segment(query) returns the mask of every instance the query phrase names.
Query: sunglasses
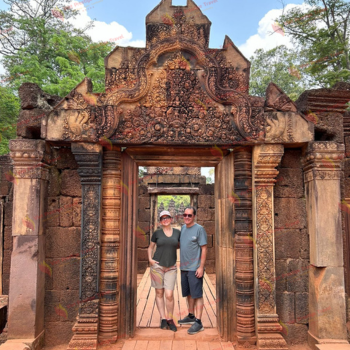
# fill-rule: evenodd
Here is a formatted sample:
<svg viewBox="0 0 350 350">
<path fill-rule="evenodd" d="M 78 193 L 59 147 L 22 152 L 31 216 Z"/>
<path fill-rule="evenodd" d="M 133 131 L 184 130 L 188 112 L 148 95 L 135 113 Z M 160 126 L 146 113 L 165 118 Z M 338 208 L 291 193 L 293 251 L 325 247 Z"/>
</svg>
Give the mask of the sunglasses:
<svg viewBox="0 0 350 350">
<path fill-rule="evenodd" d="M 183 215 L 184 218 L 189 217 L 187 218 L 192 218 L 193 214 L 183 214 Z"/>
<path fill-rule="evenodd" d="M 160 218 L 160 222 L 161 221 L 167 220 L 172 218 L 168 216 L 166 217 L 164 217 Z"/>
</svg>

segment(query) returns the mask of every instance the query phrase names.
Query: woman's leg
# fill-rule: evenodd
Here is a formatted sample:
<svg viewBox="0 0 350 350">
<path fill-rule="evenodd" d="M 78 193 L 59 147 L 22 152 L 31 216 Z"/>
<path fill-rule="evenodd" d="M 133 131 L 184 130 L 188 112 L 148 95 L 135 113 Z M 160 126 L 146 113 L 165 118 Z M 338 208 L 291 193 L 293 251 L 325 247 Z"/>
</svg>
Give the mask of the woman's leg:
<svg viewBox="0 0 350 350">
<path fill-rule="evenodd" d="M 156 293 L 156 303 L 159 313 L 161 317 L 161 319 L 166 319 L 165 314 L 164 296 L 164 289 L 155 289 Z"/>
<path fill-rule="evenodd" d="M 165 289 L 166 308 L 167 310 L 167 319 L 169 320 L 174 318 L 174 301 L 173 290 L 169 290 Z"/>
</svg>

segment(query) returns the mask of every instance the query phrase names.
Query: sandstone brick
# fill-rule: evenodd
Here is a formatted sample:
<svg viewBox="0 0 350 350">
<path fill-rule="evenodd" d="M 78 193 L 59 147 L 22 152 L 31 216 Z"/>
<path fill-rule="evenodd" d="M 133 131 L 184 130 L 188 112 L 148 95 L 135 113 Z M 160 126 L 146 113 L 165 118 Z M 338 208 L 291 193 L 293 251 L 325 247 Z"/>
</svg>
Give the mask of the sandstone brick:
<svg viewBox="0 0 350 350">
<path fill-rule="evenodd" d="M 50 322 L 56 322 L 60 320 L 60 316 L 58 310 L 59 310 L 60 300 L 60 296 L 61 292 L 59 291 L 46 291 L 45 296 L 45 323 Z"/>
<path fill-rule="evenodd" d="M 214 184 L 207 184 L 205 185 L 200 185 L 199 188 L 199 194 L 202 195 L 214 195 Z"/>
<path fill-rule="evenodd" d="M 82 193 L 82 189 L 80 181 L 80 177 L 77 171 L 75 170 L 65 170 L 62 172 L 61 179 L 61 194 L 67 196 L 77 197 L 81 197 Z"/>
<path fill-rule="evenodd" d="M 306 207 L 304 199 L 290 198 L 275 198 L 275 229 L 293 229 L 297 228 L 302 229 L 306 227 Z"/>
<path fill-rule="evenodd" d="M 215 260 L 215 248 L 208 248 L 207 251 L 207 260 Z"/>
<path fill-rule="evenodd" d="M 70 148 L 60 148 L 58 152 L 57 164 L 57 168 L 60 169 L 69 169 L 73 170 L 78 169 L 78 165 L 73 154 L 72 153 Z"/>
<path fill-rule="evenodd" d="M 141 274 L 145 273 L 146 269 L 147 271 L 148 266 L 148 262 L 142 261 L 138 261 L 138 274 Z"/>
<path fill-rule="evenodd" d="M 57 196 L 59 196 L 61 183 L 60 173 L 55 167 L 51 167 L 50 170 L 49 178 L 48 191 L 48 196 L 52 197 Z"/>
<path fill-rule="evenodd" d="M 7 274 L 3 273 L 2 280 L 3 278 L 3 295 L 9 295 L 9 281 L 10 277 L 9 273 Z"/>
<path fill-rule="evenodd" d="M 284 324 L 283 327 L 282 334 L 286 340 L 286 342 L 290 345 L 300 344 L 304 344 L 307 343 L 308 337 L 308 329 L 307 325 L 297 324 Z"/>
<path fill-rule="evenodd" d="M 215 204 L 214 197 L 213 195 L 199 195 L 198 198 L 198 207 L 203 208 L 215 208 Z"/>
<path fill-rule="evenodd" d="M 11 261 L 11 257 L 12 251 L 8 250 L 4 250 L 3 253 L 3 273 L 9 275 L 10 273 Z"/>
<path fill-rule="evenodd" d="M 281 163 L 281 167 L 284 168 L 302 168 L 301 160 L 302 156 L 302 152 L 301 149 L 285 149 L 285 152 L 282 158 Z"/>
<path fill-rule="evenodd" d="M 49 114 L 50 110 L 46 110 L 35 108 L 36 109 L 25 110 L 21 110 L 18 118 L 17 129 L 17 135 L 22 137 L 36 139 L 40 139 L 41 135 L 40 136 L 41 128 L 41 122 L 42 118 Z"/>
<path fill-rule="evenodd" d="M 214 239 L 213 235 L 207 235 L 208 248 L 210 248 L 214 247 Z"/>
<path fill-rule="evenodd" d="M 282 292 L 284 293 L 276 293 L 276 301 L 277 313 L 279 316 L 280 320 L 284 323 L 294 323 L 295 321 L 295 298 L 294 293 Z"/>
<path fill-rule="evenodd" d="M 80 228 L 70 228 L 52 227 L 47 229 L 46 240 L 46 257 L 55 258 L 64 258 L 75 255 L 80 256 Z"/>
<path fill-rule="evenodd" d="M 300 257 L 303 259 L 309 259 L 310 257 L 310 253 L 309 249 L 310 243 L 308 231 L 307 229 L 303 229 L 305 230 L 301 230 L 301 240 L 300 253 Z"/>
<path fill-rule="evenodd" d="M 48 209 L 43 218 L 44 222 L 46 222 L 46 227 L 58 227 L 60 223 L 60 216 L 59 209 L 60 211 L 59 204 L 59 197 L 49 197 L 48 200 Z"/>
<path fill-rule="evenodd" d="M 215 260 L 209 260 L 207 261 L 206 262 L 205 267 L 205 271 L 208 275 L 209 274 L 215 273 Z"/>
<path fill-rule="evenodd" d="M 301 198 L 304 196 L 303 175 L 302 169 L 285 169 L 281 168 L 277 177 L 277 182 L 275 187 L 274 192 L 275 197 L 286 198 Z"/>
<path fill-rule="evenodd" d="M 147 248 L 149 245 L 149 235 L 148 235 L 141 237 L 142 236 L 137 236 L 137 247 L 140 248 Z"/>
<path fill-rule="evenodd" d="M 72 322 L 75 321 L 78 314 L 79 302 L 80 302 L 79 295 L 79 291 L 77 290 L 67 290 L 61 292 L 60 304 L 64 307 L 67 312 L 61 312 L 60 315 L 60 321 L 68 321 Z"/>
<path fill-rule="evenodd" d="M 139 198 L 139 208 L 140 210 L 145 209 L 149 209 L 150 207 L 150 197 L 146 198 L 148 197 L 143 197 Z"/>
<path fill-rule="evenodd" d="M 276 259 L 282 259 L 289 258 L 298 259 L 300 255 L 301 239 L 301 235 L 300 230 L 296 229 L 289 229 L 283 230 L 277 229 L 275 232 L 275 245 Z"/>
<path fill-rule="evenodd" d="M 72 227 L 73 225 L 73 201 L 71 197 L 65 197 L 61 196 L 60 199 L 60 226 L 63 227 Z"/>
<path fill-rule="evenodd" d="M 67 290 L 79 290 L 80 262 L 80 258 L 70 258 L 61 263 L 56 264 L 52 266 L 52 273 L 53 289 L 56 290 L 66 291 Z"/>
<path fill-rule="evenodd" d="M 39 270 L 43 273 L 45 274 L 45 289 L 46 291 L 53 290 L 53 265 L 57 264 L 62 260 L 58 259 L 54 259 L 45 257 L 45 260 L 39 264 Z"/>
<path fill-rule="evenodd" d="M 4 229 L 4 250 L 9 250 L 11 252 L 13 248 L 12 228 L 11 226 L 5 226 Z"/>
<path fill-rule="evenodd" d="M 148 256 L 147 249 L 138 249 L 137 251 L 137 255 L 138 261 L 147 261 L 148 263 Z"/>
<path fill-rule="evenodd" d="M 286 289 L 287 283 L 287 278 L 286 276 L 288 269 L 286 260 L 276 260 L 276 291 L 279 292 L 285 292 L 287 288 Z"/>
<path fill-rule="evenodd" d="M 76 227 L 81 227 L 81 215 L 82 203 L 82 199 L 80 198 L 73 198 L 73 225 Z"/>
<path fill-rule="evenodd" d="M 197 215 L 198 220 L 207 221 L 211 221 L 215 220 L 215 209 L 202 208 L 198 208 Z"/>
<path fill-rule="evenodd" d="M 202 226 L 204 227 L 207 233 L 207 235 L 215 235 L 215 221 L 205 221 Z"/>
<path fill-rule="evenodd" d="M 49 322 L 45 323 L 45 343 L 51 345 L 49 346 L 53 346 L 63 344 L 68 344 L 73 336 L 73 333 L 72 328 L 75 322 Z"/>
<path fill-rule="evenodd" d="M 345 156 L 346 158 L 350 158 L 350 136 L 345 136 L 345 152 L 346 150 Z"/>
<path fill-rule="evenodd" d="M 13 207 L 13 202 L 8 202 L 4 204 L 4 225 L 7 226 L 12 226 Z"/>
<path fill-rule="evenodd" d="M 138 213 L 138 217 L 139 221 L 144 222 L 146 222 L 150 220 L 150 209 L 139 209 Z"/>
<path fill-rule="evenodd" d="M 138 188 L 139 190 L 139 196 L 147 195 L 148 197 L 148 192 L 147 187 L 146 185 L 140 184 Z"/>
<path fill-rule="evenodd" d="M 296 293 L 295 296 L 296 300 L 295 304 L 296 308 L 296 323 L 303 324 L 308 324 L 309 322 L 309 294 L 307 293 Z"/>
<path fill-rule="evenodd" d="M 308 262 L 302 259 L 288 261 L 287 292 L 308 292 L 309 285 L 308 282 L 308 278 L 309 266 Z"/>
</svg>

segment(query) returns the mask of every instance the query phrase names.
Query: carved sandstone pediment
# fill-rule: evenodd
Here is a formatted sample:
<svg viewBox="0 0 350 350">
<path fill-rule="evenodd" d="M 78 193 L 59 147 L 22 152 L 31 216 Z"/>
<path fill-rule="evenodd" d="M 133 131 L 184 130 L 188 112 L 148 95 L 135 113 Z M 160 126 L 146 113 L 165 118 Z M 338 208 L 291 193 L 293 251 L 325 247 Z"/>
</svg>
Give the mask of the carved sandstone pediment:
<svg viewBox="0 0 350 350">
<path fill-rule="evenodd" d="M 289 121 L 290 118 L 303 118 L 296 113 L 284 117 L 278 116 L 278 132 L 270 130 L 276 129 L 274 119 L 267 112 L 276 111 L 270 95 L 269 106 L 261 99 L 248 96 L 250 64 L 226 36 L 223 49 L 208 49 L 209 36 L 211 23 L 195 4 L 190 0 L 188 7 L 171 6 L 171 1 L 163 0 L 159 6 L 147 16 L 147 43 L 144 49 L 118 47 L 105 58 L 106 75 L 106 89 L 104 93 L 96 94 L 92 93 L 92 82 L 87 78 L 61 102 L 43 123 L 43 137 L 49 140 L 79 141 L 96 142 L 106 138 L 117 144 L 212 144 L 227 145 L 250 142 L 297 142 L 288 128 L 297 124 Z M 304 127 L 309 128 L 306 120 Z M 280 137 L 287 132 L 287 137 Z M 284 125 L 287 131 L 281 130 Z M 280 113 L 287 114 L 283 109 Z"/>
</svg>

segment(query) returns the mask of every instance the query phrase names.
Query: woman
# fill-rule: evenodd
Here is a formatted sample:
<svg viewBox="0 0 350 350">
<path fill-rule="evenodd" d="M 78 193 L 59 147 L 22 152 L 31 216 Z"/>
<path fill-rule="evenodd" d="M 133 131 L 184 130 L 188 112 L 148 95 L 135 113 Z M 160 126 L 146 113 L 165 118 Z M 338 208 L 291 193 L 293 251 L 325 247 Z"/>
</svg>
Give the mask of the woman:
<svg viewBox="0 0 350 350">
<path fill-rule="evenodd" d="M 169 211 L 162 211 L 160 214 L 160 221 L 162 228 L 155 231 L 152 236 L 150 245 L 148 248 L 148 258 L 151 266 L 150 270 L 151 280 L 151 285 L 156 289 L 156 304 L 161 317 L 160 329 L 169 329 L 175 332 L 178 331 L 173 320 L 174 304 L 174 299 L 173 292 L 177 276 L 177 268 L 176 263 L 177 257 L 176 253 L 179 245 L 181 231 L 171 228 L 172 217 Z M 155 246 L 157 246 L 155 254 L 152 259 L 152 253 Z M 165 314 L 164 293 L 167 313 L 167 318 Z"/>
</svg>

